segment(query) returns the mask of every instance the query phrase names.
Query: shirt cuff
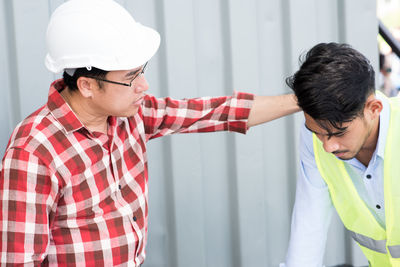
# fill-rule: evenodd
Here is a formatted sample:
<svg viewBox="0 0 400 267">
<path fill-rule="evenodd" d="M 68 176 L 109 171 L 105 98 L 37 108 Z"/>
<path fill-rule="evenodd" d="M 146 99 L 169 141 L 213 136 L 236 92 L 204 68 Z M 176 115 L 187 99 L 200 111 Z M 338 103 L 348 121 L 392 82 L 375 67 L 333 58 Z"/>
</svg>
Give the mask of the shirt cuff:
<svg viewBox="0 0 400 267">
<path fill-rule="evenodd" d="M 230 108 L 228 119 L 228 131 L 246 134 L 248 127 L 248 119 L 250 112 L 252 106 L 254 101 L 254 94 L 241 92 L 237 92 L 235 91 L 231 99 Z"/>
</svg>

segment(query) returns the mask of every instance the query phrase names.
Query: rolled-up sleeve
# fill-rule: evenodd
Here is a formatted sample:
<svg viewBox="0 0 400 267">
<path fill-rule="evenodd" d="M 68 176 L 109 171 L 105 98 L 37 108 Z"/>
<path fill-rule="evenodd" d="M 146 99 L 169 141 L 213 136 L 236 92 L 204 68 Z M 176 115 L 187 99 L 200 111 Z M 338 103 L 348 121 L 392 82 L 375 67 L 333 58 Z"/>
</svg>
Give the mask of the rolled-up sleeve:
<svg viewBox="0 0 400 267">
<path fill-rule="evenodd" d="M 156 98 L 147 94 L 142 109 L 142 111 L 146 134 L 150 139 L 175 133 L 188 133 L 205 132 L 228 131 L 236 132 L 245 134 L 248 128 L 247 123 L 254 98 L 254 94 L 235 92 L 232 96 L 214 97 L 206 97 L 178 100 L 170 98 Z"/>
</svg>

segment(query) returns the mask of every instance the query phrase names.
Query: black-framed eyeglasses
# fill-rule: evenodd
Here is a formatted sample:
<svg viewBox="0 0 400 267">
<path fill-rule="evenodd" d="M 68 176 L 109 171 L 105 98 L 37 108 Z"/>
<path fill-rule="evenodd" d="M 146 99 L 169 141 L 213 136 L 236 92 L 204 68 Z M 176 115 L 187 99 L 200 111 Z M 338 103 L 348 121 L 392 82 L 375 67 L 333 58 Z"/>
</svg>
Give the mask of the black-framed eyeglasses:
<svg viewBox="0 0 400 267">
<path fill-rule="evenodd" d="M 96 79 L 97 80 L 114 84 L 123 85 L 123 86 L 132 87 L 132 84 L 136 78 L 140 77 L 139 76 L 144 74 L 147 68 L 148 62 L 146 62 L 143 66 L 141 70 L 137 72 L 137 73 L 132 79 L 129 83 L 125 83 L 113 81 L 97 77 L 91 76 L 86 76 L 85 74 L 85 77 L 90 78 Z"/>
</svg>

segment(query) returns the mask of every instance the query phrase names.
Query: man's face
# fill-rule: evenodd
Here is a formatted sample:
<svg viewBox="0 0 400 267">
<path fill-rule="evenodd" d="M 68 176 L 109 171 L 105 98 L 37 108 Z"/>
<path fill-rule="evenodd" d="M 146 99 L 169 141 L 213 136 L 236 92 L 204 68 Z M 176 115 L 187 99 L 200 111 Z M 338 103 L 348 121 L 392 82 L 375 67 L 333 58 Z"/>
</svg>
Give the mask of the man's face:
<svg viewBox="0 0 400 267">
<path fill-rule="evenodd" d="M 359 116 L 350 122 L 344 123 L 340 126 L 347 128 L 342 131 L 330 126 L 329 132 L 320 126 L 312 117 L 305 113 L 304 114 L 306 119 L 305 124 L 306 128 L 315 133 L 319 140 L 323 143 L 323 147 L 326 152 L 332 153 L 337 157 L 343 160 L 353 159 L 365 145 L 371 134 L 373 123 L 363 116 Z"/>
<path fill-rule="evenodd" d="M 143 75 L 139 75 L 132 83 L 132 87 L 104 82 L 102 82 L 102 87 L 95 90 L 92 100 L 97 112 L 104 115 L 109 116 L 127 117 L 134 116 L 137 112 L 141 104 L 142 104 L 145 93 L 148 89 L 148 85 L 147 81 Z M 105 79 L 123 83 L 128 83 L 143 69 L 140 67 L 135 69 L 124 71 L 111 71 L 106 75 Z"/>
</svg>

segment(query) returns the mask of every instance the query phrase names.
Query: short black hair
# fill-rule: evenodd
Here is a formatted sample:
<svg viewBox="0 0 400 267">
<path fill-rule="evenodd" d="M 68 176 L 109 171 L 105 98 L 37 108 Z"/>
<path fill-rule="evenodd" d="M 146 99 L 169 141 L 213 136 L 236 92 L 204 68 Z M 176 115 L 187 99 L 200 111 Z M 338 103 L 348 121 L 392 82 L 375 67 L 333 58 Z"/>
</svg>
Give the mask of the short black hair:
<svg viewBox="0 0 400 267">
<path fill-rule="evenodd" d="M 72 91 L 76 91 L 78 90 L 77 86 L 77 82 L 78 78 L 83 77 L 91 77 L 104 79 L 108 72 L 109 71 L 104 71 L 104 70 L 93 67 L 89 70 L 85 67 L 83 68 L 77 68 L 72 76 L 70 75 L 65 71 L 63 73 L 63 79 L 66 86 Z M 102 82 L 98 80 L 96 80 L 98 82 L 100 89 L 102 86 Z"/>
<path fill-rule="evenodd" d="M 324 129 L 329 132 L 330 125 L 336 129 L 343 130 L 342 123 L 349 122 L 359 116 L 363 116 L 363 111 L 367 97 L 375 92 L 375 73 L 368 59 L 359 52 L 347 44 L 331 43 L 319 43 L 307 52 L 304 58 L 300 57 L 301 68 L 292 76 L 286 79 L 287 85 L 292 88 L 298 100 L 298 105 L 320 125 Z"/>
</svg>

